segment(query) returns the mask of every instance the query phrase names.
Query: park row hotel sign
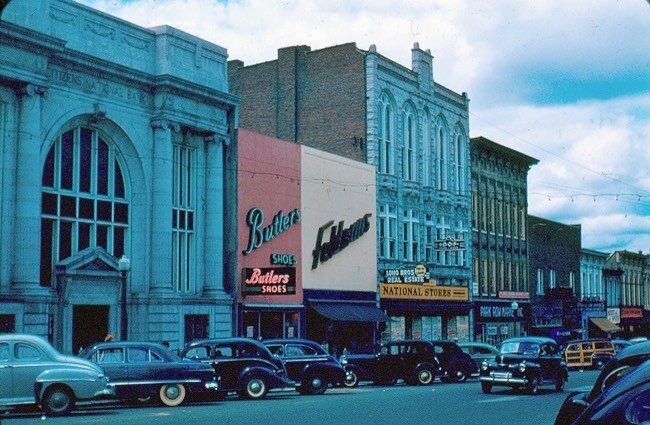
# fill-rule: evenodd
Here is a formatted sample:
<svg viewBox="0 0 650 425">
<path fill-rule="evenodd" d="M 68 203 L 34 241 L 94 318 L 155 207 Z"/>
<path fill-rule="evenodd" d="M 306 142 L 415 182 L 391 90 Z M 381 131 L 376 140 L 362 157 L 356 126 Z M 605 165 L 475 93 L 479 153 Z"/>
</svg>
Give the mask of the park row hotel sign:
<svg viewBox="0 0 650 425">
<path fill-rule="evenodd" d="M 437 285 L 435 281 L 431 279 L 427 268 L 423 265 L 418 265 L 413 269 L 389 269 L 384 271 L 383 281 L 380 285 L 380 299 L 404 299 L 432 301 L 468 301 L 469 297 L 469 290 L 467 287 L 453 286 L 445 286 Z"/>
</svg>

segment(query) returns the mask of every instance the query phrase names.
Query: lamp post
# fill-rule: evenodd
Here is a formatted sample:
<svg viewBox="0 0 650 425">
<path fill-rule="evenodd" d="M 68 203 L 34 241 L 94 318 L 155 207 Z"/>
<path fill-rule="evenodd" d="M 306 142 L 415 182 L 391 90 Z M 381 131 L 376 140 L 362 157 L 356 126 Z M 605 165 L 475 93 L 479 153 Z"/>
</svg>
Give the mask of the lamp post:
<svg viewBox="0 0 650 425">
<path fill-rule="evenodd" d="M 514 321 L 513 326 L 514 324 L 513 335 L 514 336 L 519 336 L 515 334 L 518 332 L 517 331 L 517 323 L 518 307 L 519 307 L 517 302 L 515 301 L 514 300 L 511 304 L 511 308 L 513 312 Z"/>
<path fill-rule="evenodd" d="M 121 258 L 118 261 L 118 268 L 120 273 L 121 283 L 121 292 L 120 309 L 121 313 L 120 328 L 120 340 L 126 340 L 128 336 L 128 328 L 127 305 L 127 274 L 130 269 L 130 260 L 123 254 Z"/>
</svg>

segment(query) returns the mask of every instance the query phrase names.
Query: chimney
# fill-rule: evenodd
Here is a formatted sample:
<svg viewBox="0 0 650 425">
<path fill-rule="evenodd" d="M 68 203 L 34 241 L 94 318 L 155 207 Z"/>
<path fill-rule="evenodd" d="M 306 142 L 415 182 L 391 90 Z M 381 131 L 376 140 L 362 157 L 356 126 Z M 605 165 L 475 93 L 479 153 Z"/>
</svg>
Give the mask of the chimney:
<svg viewBox="0 0 650 425">
<path fill-rule="evenodd" d="M 420 90 L 428 93 L 432 93 L 433 81 L 433 68 L 432 61 L 433 57 L 429 48 L 425 51 L 420 49 L 419 43 L 415 42 L 412 49 L 412 70 L 417 73 L 418 82 L 420 86 Z"/>
</svg>

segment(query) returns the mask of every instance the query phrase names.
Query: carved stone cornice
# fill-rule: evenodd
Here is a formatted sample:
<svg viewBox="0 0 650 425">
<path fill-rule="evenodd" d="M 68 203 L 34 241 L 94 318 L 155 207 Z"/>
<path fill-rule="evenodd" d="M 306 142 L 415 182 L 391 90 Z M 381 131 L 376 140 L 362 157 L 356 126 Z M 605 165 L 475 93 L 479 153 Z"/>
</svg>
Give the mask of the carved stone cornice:
<svg viewBox="0 0 650 425">
<path fill-rule="evenodd" d="M 164 118 L 153 118 L 150 123 L 151 127 L 155 130 L 156 129 L 161 129 L 165 130 L 169 129 L 175 132 L 180 132 L 181 128 L 180 124 L 169 120 Z"/>
<path fill-rule="evenodd" d="M 17 90 L 18 94 L 21 96 L 43 96 L 45 93 L 47 89 L 46 87 L 33 84 L 26 84 L 26 85 Z"/>
</svg>

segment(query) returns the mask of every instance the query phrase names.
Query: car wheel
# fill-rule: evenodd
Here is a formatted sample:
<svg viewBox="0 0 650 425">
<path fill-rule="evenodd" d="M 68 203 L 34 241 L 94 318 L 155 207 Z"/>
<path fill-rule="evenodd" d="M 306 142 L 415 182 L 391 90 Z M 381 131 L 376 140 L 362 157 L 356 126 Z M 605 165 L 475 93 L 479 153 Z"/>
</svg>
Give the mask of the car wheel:
<svg viewBox="0 0 650 425">
<path fill-rule="evenodd" d="M 492 384 L 485 382 L 481 382 L 481 388 L 483 392 L 483 393 L 487 394 L 491 393 L 492 389 Z"/>
<path fill-rule="evenodd" d="M 47 415 L 58 416 L 67 414 L 74 408 L 75 402 L 74 396 L 69 388 L 62 386 L 54 386 L 49 388 L 44 395 L 42 402 L 42 406 Z"/>
<path fill-rule="evenodd" d="M 186 392 L 185 387 L 181 384 L 165 384 L 160 387 L 159 394 L 159 398 L 162 403 L 166 406 L 173 407 L 180 405 L 184 401 L 186 396 Z"/>
<path fill-rule="evenodd" d="M 534 395 L 538 393 L 539 385 L 539 379 L 537 375 L 532 375 L 529 379 L 528 383 L 526 387 L 526 390 L 528 394 Z"/>
<path fill-rule="evenodd" d="M 319 395 L 324 394 L 328 386 L 328 382 L 326 378 L 316 375 L 309 377 L 303 384 L 304 388 L 304 394 Z"/>
<path fill-rule="evenodd" d="M 261 399 L 265 397 L 267 393 L 268 389 L 265 381 L 260 377 L 254 376 L 247 379 L 244 383 L 243 387 L 239 393 L 240 398 L 251 399 Z"/>
<path fill-rule="evenodd" d="M 359 382 L 359 381 L 358 377 L 354 371 L 348 371 L 346 375 L 346 378 L 344 382 L 345 387 L 352 388 L 358 386 Z"/>
<path fill-rule="evenodd" d="M 459 383 L 465 382 L 467 379 L 467 375 L 466 368 L 461 365 L 455 366 L 451 374 L 451 378 L 452 378 L 454 382 Z"/>
<path fill-rule="evenodd" d="M 556 391 L 560 392 L 564 391 L 565 384 L 566 380 L 565 381 L 564 376 L 560 376 L 557 380 L 555 386 Z"/>
<path fill-rule="evenodd" d="M 416 371 L 415 378 L 418 385 L 430 385 L 433 381 L 435 377 L 434 376 L 433 372 L 430 368 L 426 367 L 421 367 Z"/>
</svg>

